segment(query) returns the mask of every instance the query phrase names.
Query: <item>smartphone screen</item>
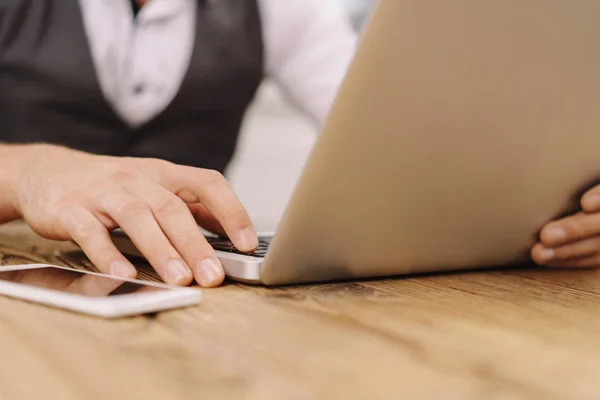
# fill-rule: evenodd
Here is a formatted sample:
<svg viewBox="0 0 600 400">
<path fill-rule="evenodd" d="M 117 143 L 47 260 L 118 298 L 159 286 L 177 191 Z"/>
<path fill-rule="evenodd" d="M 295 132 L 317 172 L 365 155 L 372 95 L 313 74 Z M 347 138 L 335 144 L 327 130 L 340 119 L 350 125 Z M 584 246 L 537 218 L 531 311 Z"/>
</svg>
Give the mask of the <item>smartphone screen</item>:
<svg viewBox="0 0 600 400">
<path fill-rule="evenodd" d="M 77 271 L 63 269 L 49 266 L 31 269 L 4 271 L 0 270 L 0 281 L 7 281 L 35 287 L 43 288 L 59 292 L 75 294 L 90 297 L 104 297 L 143 292 L 152 292 L 168 290 L 170 289 L 136 283 L 128 282 L 118 278 L 103 276 L 99 276 Z"/>
</svg>

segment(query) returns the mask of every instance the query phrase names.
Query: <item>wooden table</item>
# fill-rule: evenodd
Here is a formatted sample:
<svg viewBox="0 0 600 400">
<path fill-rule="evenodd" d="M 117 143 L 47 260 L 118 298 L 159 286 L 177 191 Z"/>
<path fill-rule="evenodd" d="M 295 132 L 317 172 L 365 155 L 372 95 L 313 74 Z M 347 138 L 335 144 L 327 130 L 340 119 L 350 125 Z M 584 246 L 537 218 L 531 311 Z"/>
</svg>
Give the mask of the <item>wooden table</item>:
<svg viewBox="0 0 600 400">
<path fill-rule="evenodd" d="M 113 321 L 104 320 L 0 297 L 0 399 L 325 399 L 600 399 L 600 273 L 595 271 L 550 271 L 531 268 L 452 274 L 271 289 L 230 284 L 218 289 L 205 291 L 205 300 L 200 306 L 154 315 Z M 81 267 L 87 263 L 71 245 L 41 240 L 19 224 L 0 227 L 0 261 L 5 264 L 43 262 Z M 141 276 L 150 278 L 147 267 L 142 267 Z"/>
</svg>

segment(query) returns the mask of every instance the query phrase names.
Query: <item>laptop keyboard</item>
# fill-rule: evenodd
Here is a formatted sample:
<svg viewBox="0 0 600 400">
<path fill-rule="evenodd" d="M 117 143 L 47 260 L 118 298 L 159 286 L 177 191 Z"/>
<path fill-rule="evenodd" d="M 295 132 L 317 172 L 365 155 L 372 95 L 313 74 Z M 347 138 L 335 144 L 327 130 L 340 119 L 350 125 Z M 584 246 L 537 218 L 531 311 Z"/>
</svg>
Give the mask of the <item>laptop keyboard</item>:
<svg viewBox="0 0 600 400">
<path fill-rule="evenodd" d="M 248 253 L 237 250 L 230 240 L 224 238 L 206 237 L 207 240 L 215 250 L 237 254 L 251 256 L 261 258 L 265 257 L 269 246 L 272 239 L 272 237 L 259 237 L 259 244 L 256 250 L 253 252 Z"/>
</svg>

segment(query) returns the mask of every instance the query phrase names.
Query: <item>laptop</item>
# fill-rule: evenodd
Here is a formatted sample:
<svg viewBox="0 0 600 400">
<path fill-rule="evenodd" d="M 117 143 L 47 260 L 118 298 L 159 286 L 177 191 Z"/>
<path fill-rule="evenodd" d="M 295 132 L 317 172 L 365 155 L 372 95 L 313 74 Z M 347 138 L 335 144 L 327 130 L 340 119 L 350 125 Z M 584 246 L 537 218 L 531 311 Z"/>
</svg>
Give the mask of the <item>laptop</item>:
<svg viewBox="0 0 600 400">
<path fill-rule="evenodd" d="M 264 237 L 254 254 L 239 253 L 226 238 L 209 237 L 229 277 L 244 282 L 267 285 L 280 285 L 494 267 L 527 261 L 530 248 L 544 222 L 577 209 L 579 195 L 600 179 L 600 2 L 589 0 L 380 0 L 369 21 L 352 64 L 317 143 L 312 152 L 274 237 Z M 114 237 L 119 247 L 130 253 L 122 238 Z"/>
</svg>

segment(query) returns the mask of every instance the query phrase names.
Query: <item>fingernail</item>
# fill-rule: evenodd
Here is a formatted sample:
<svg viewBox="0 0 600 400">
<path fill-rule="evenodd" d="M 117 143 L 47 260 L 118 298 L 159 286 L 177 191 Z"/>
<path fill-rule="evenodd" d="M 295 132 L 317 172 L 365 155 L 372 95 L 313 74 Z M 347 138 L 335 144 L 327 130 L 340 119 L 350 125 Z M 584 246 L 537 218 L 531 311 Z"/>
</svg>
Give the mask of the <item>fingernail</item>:
<svg viewBox="0 0 600 400">
<path fill-rule="evenodd" d="M 117 261 L 110 264 L 110 273 L 114 276 L 128 278 L 135 277 L 137 273 L 136 269 L 132 266 L 126 263 L 119 261 Z"/>
<path fill-rule="evenodd" d="M 551 249 L 545 248 L 543 249 L 541 249 L 538 254 L 541 261 L 544 262 L 552 260 L 555 256 L 555 251 Z"/>
<path fill-rule="evenodd" d="M 203 260 L 199 263 L 197 272 L 198 276 L 199 284 L 202 286 L 212 286 L 220 284 L 224 278 L 224 272 L 222 267 L 219 261 L 212 258 L 208 258 Z"/>
<path fill-rule="evenodd" d="M 240 233 L 239 240 L 240 244 L 242 248 L 239 250 L 252 250 L 258 246 L 258 240 L 257 236 L 255 232 L 252 228 L 246 228 Z"/>
<path fill-rule="evenodd" d="M 547 229 L 544 233 L 544 239 L 547 241 L 554 243 L 560 243 L 565 241 L 566 239 L 566 233 L 563 229 L 555 227 L 554 227 Z"/>
<path fill-rule="evenodd" d="M 590 196 L 585 198 L 584 202 L 585 204 L 586 209 L 596 210 L 596 209 L 600 208 L 600 195 L 592 195 Z"/>
<path fill-rule="evenodd" d="M 182 284 L 186 283 L 192 278 L 192 274 L 190 270 L 187 266 L 182 260 L 176 259 L 171 259 L 168 264 L 166 270 L 167 275 L 169 279 L 170 283 L 178 284 Z"/>
</svg>

